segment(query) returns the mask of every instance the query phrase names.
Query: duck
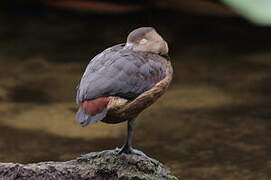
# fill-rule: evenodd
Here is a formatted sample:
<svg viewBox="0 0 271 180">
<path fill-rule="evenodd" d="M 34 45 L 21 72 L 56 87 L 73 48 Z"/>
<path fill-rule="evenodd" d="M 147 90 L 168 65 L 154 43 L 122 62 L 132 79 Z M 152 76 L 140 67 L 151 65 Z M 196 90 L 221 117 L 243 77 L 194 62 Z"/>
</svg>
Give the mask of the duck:
<svg viewBox="0 0 271 180">
<path fill-rule="evenodd" d="M 173 70 L 168 53 L 168 44 L 153 27 L 141 27 L 130 32 L 125 43 L 118 44 L 112 47 L 106 49 L 97 55 L 89 62 L 77 88 L 76 101 L 79 107 L 74 119 L 83 127 L 101 122 L 112 124 L 127 122 L 127 136 L 124 144 L 117 153 L 136 154 L 142 155 L 142 152 L 132 148 L 132 141 L 135 121 L 139 114 L 151 105 L 166 92 L 172 80 L 173 74 Z"/>
</svg>

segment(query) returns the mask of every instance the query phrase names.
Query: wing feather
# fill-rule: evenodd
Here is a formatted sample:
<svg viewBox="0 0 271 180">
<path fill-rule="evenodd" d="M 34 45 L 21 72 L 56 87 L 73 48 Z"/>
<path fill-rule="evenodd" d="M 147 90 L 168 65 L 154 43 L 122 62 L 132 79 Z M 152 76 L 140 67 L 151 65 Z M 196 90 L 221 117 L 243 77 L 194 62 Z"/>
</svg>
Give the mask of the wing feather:
<svg viewBox="0 0 271 180">
<path fill-rule="evenodd" d="M 156 54 L 145 52 L 137 52 L 123 49 L 123 45 L 117 45 L 104 51 L 93 58 L 87 67 L 85 72 L 81 80 L 77 90 L 77 103 L 81 103 L 85 100 L 94 99 L 99 97 L 112 96 L 116 96 L 121 97 L 127 99 L 133 99 L 145 91 L 146 91 L 153 87 L 154 85 L 165 77 L 165 68 L 164 64 L 168 60 Z"/>
</svg>

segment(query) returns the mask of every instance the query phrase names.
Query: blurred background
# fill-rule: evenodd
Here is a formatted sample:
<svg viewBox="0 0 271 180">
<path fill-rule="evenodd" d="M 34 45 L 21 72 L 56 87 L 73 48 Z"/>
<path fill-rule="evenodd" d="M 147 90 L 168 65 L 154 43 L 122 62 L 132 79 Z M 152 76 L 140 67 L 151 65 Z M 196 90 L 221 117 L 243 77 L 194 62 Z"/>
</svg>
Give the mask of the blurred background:
<svg viewBox="0 0 271 180">
<path fill-rule="evenodd" d="M 271 93 L 271 27 L 271 5 L 268 1 L 238 0 L 234 1 L 230 0 L 219 1 L 213 0 L 152 0 L 146 1 L 100 0 L 1 0 L 0 6 L 0 161 L 26 163 L 44 161 L 63 161 L 75 158 L 84 153 L 114 148 L 122 144 L 126 131 L 126 124 L 109 125 L 101 123 L 84 128 L 75 123 L 74 116 L 77 109 L 75 102 L 75 88 L 87 64 L 92 57 L 106 48 L 119 43 L 125 42 L 127 34 L 133 29 L 143 26 L 153 26 L 168 41 L 175 72 L 173 83 L 165 95 L 138 117 L 135 133 L 135 147 L 170 167 L 174 175 L 189 180 L 221 179 L 226 180 L 244 180 L 257 179 L 266 180 L 271 178 Z"/>
</svg>

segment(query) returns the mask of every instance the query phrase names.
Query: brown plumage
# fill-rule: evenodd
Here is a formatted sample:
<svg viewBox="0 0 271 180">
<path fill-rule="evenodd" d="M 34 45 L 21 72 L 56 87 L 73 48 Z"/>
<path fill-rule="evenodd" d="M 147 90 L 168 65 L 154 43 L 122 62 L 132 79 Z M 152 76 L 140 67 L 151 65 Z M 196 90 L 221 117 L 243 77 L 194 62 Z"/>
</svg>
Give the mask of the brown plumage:
<svg viewBox="0 0 271 180">
<path fill-rule="evenodd" d="M 103 111 L 107 106 L 110 100 L 108 97 L 102 97 L 95 99 L 91 100 L 87 100 L 83 102 L 82 106 L 84 110 L 86 113 L 87 114 L 92 116 L 97 114 Z"/>
<path fill-rule="evenodd" d="M 131 101 L 128 101 L 125 99 L 117 97 L 111 97 L 108 105 L 109 111 L 107 115 L 102 121 L 108 123 L 119 123 L 127 120 L 136 118 L 139 114 L 141 112 L 154 103 L 160 96 L 164 94 L 168 87 L 172 79 L 173 71 L 170 61 L 169 61 L 165 64 L 166 68 L 166 75 L 164 79 L 157 83 L 154 87 L 138 96 L 137 98 Z"/>
<path fill-rule="evenodd" d="M 138 151 L 131 148 L 134 119 L 145 109 L 155 102 L 166 90 L 172 79 L 172 67 L 168 57 L 168 48 L 167 44 L 160 35 L 156 32 L 154 28 L 148 27 L 143 27 L 132 31 L 127 38 L 126 44 L 117 45 L 107 49 L 93 58 L 89 64 L 84 74 L 78 87 L 76 100 L 80 107 L 76 115 L 76 120 L 83 126 L 91 125 L 100 121 L 107 123 L 119 123 L 124 121 L 128 121 L 128 135 L 125 144 L 120 151 L 120 153 L 130 153 L 143 154 Z"/>
</svg>

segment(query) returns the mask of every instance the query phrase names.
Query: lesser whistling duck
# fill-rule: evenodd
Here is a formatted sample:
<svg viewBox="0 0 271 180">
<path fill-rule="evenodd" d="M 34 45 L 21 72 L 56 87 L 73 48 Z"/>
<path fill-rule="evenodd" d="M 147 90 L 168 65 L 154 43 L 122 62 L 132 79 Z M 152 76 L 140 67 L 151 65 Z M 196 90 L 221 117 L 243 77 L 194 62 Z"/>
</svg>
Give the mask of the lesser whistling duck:
<svg viewBox="0 0 271 180">
<path fill-rule="evenodd" d="M 78 87 L 76 100 L 80 107 L 76 115 L 76 121 L 82 126 L 86 126 L 101 121 L 107 123 L 119 123 L 124 121 L 128 121 L 128 134 L 125 143 L 118 153 L 137 154 L 143 154 L 139 151 L 132 149 L 132 140 L 134 121 L 138 114 L 156 101 L 165 91 L 171 82 L 173 70 L 168 55 L 168 47 L 166 42 L 157 32 L 153 27 L 141 27 L 133 31 L 128 35 L 126 43 L 117 45 L 109 48 L 94 57 L 88 65 L 85 71 Z"/>
</svg>

